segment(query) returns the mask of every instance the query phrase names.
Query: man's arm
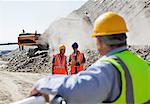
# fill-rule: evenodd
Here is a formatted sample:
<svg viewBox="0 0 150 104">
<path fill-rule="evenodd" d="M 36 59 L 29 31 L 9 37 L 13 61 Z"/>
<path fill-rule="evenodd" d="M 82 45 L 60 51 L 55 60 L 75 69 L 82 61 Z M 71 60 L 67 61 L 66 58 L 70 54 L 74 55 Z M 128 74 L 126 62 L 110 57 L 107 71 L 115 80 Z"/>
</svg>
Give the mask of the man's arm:
<svg viewBox="0 0 150 104">
<path fill-rule="evenodd" d="M 54 65 L 55 61 L 55 57 L 53 55 L 52 64 L 52 75 L 53 73 Z"/>
<path fill-rule="evenodd" d="M 97 67 L 97 65 L 94 65 L 90 67 L 85 71 L 75 75 L 69 76 L 49 76 L 38 81 L 35 86 L 36 90 L 37 90 L 40 92 L 49 94 L 58 94 L 64 97 L 68 102 L 68 104 L 94 104 L 98 102 L 101 102 L 107 99 L 109 99 L 108 97 L 112 89 L 112 87 L 114 87 L 116 83 L 114 83 L 116 79 L 117 74 L 114 68 L 111 64 L 99 63 Z"/>
<path fill-rule="evenodd" d="M 65 68 L 67 72 L 67 76 L 68 74 L 68 68 L 67 61 L 67 57 L 65 55 L 65 61 L 66 65 L 65 63 Z"/>
<path fill-rule="evenodd" d="M 68 65 L 69 65 L 73 64 L 71 63 L 72 59 L 71 61 L 71 56 L 70 54 L 69 59 Z"/>
<path fill-rule="evenodd" d="M 86 61 L 84 54 L 83 55 L 83 63 L 87 62 Z"/>
</svg>

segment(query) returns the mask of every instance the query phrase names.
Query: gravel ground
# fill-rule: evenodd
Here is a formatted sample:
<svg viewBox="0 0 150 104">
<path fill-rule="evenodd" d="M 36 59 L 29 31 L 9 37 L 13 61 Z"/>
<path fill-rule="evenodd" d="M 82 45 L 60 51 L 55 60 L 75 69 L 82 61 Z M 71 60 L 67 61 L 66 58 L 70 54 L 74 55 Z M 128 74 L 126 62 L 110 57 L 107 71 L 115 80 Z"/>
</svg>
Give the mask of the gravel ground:
<svg viewBox="0 0 150 104">
<path fill-rule="evenodd" d="M 21 100 L 29 96 L 29 92 L 31 91 L 33 85 L 36 81 L 42 77 L 44 77 L 46 74 L 29 73 L 25 73 L 19 72 L 21 73 L 14 72 L 0 71 L 0 104 L 8 104 L 16 101 Z"/>
</svg>

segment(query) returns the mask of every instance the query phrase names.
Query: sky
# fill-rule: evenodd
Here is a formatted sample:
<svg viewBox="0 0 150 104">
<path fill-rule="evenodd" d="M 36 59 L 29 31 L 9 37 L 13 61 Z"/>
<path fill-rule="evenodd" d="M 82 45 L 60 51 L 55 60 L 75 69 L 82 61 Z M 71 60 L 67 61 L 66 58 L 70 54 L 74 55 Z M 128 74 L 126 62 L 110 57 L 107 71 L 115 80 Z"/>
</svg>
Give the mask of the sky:
<svg viewBox="0 0 150 104">
<path fill-rule="evenodd" d="M 83 5 L 87 0 L 0 0 L 0 43 L 15 42 L 17 42 L 17 38 L 18 36 L 22 31 L 23 28 L 25 31 L 26 32 L 32 32 L 34 33 L 36 29 L 39 32 L 37 33 L 42 33 L 47 29 L 50 24 L 51 23 L 57 19 L 61 18 L 66 16 L 74 10 L 77 9 Z M 7 46 L 9 47 L 4 46 L 0 46 L 0 50 L 6 49 L 10 49 L 15 47 L 17 46 Z"/>
</svg>

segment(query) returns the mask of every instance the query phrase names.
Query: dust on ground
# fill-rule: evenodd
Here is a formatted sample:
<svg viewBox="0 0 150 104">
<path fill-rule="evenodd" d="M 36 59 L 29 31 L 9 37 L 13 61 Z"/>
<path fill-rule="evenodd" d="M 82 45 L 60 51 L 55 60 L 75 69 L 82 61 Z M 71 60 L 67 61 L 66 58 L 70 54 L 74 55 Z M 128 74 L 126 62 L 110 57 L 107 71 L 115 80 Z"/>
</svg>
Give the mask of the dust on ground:
<svg viewBox="0 0 150 104">
<path fill-rule="evenodd" d="M 34 83 L 39 79 L 45 76 L 46 74 L 29 73 L 22 73 L 14 72 L 0 71 L 0 104 L 8 104 L 16 101 L 21 100 L 27 97 L 28 97 Z"/>
</svg>

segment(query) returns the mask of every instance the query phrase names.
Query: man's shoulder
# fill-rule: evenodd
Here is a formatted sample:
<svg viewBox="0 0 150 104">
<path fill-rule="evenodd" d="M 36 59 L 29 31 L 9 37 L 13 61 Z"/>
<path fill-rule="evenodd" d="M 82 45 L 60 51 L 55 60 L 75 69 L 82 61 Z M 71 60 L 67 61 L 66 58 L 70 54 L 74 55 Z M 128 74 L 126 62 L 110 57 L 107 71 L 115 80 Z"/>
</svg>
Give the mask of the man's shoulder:
<svg viewBox="0 0 150 104">
<path fill-rule="evenodd" d="M 59 54 L 54 54 L 53 56 L 54 58 Z"/>
<path fill-rule="evenodd" d="M 69 56 L 71 57 L 71 56 L 75 54 L 73 53 L 72 52 Z"/>
<path fill-rule="evenodd" d="M 94 64 L 91 65 L 94 66 L 100 66 L 98 67 L 102 66 L 100 67 L 106 67 L 107 66 L 112 67 L 112 64 L 111 63 L 104 60 L 104 59 L 108 58 L 112 58 L 116 56 L 113 55 L 112 56 L 106 57 L 102 57 L 97 60 Z"/>
<path fill-rule="evenodd" d="M 66 57 L 68 56 L 64 55 L 65 58 L 68 58 Z"/>
<path fill-rule="evenodd" d="M 92 70 L 99 71 L 102 73 L 107 73 L 111 76 L 116 77 L 117 70 L 116 69 L 112 64 L 106 61 L 104 61 L 101 59 L 98 60 L 87 69 L 87 70 L 94 71 Z"/>
<path fill-rule="evenodd" d="M 99 59 L 93 64 L 91 65 L 94 66 L 100 66 L 109 65 L 111 63 L 104 61 L 100 58 L 101 59 Z"/>
<path fill-rule="evenodd" d="M 61 54 L 54 54 L 53 57 L 54 58 L 60 55 Z"/>
<path fill-rule="evenodd" d="M 83 54 L 85 53 L 81 52 L 82 55 L 85 55 Z"/>
</svg>

